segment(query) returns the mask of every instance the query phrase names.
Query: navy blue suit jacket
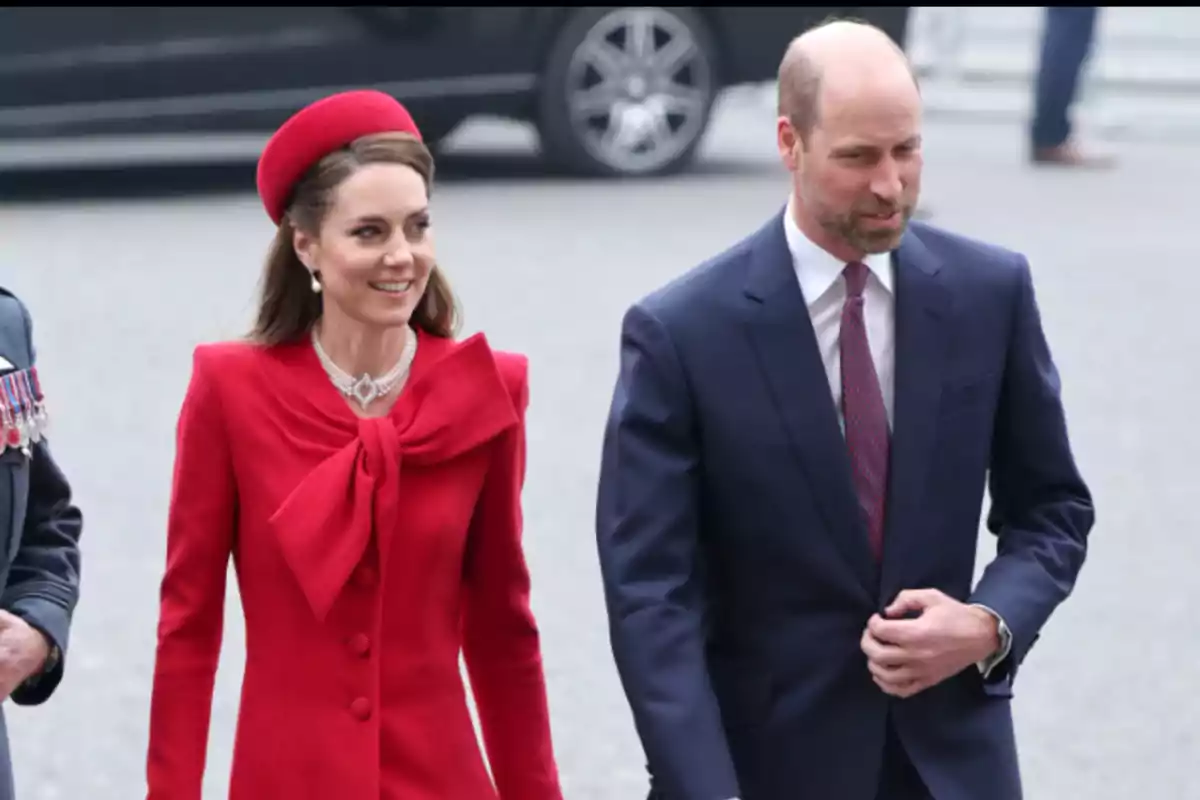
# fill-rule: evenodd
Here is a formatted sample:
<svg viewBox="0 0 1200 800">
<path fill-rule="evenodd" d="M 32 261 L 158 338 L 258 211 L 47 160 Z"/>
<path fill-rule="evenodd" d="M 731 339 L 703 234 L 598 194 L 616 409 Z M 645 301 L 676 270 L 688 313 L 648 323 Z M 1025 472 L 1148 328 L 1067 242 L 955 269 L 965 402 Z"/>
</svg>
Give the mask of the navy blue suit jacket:
<svg viewBox="0 0 1200 800">
<path fill-rule="evenodd" d="M 1071 455 L 1056 371 L 1041 326 L 1028 264 L 1021 255 L 914 222 L 895 254 L 896 334 L 895 405 L 884 557 L 878 566 L 869 549 L 866 528 L 852 488 L 846 446 L 779 214 L 758 232 L 629 308 L 622 323 L 620 369 L 605 437 L 598 498 L 597 535 L 614 655 L 648 761 L 653 788 L 666 800 L 874 800 L 888 723 L 938 800 L 1013 800 L 1022 796 L 1010 708 L 1013 678 L 1052 612 L 1072 592 L 1094 518 L 1091 498 Z M 983 603 L 1004 617 L 1014 636 L 1010 655 L 986 681 L 974 666 L 907 700 L 890 699 L 872 682 L 859 642 L 867 620 L 905 588 L 935 588 L 959 600 Z M 998 536 L 998 555 L 973 587 L 976 546 L 985 488 L 991 492 L 990 530 Z"/>
</svg>

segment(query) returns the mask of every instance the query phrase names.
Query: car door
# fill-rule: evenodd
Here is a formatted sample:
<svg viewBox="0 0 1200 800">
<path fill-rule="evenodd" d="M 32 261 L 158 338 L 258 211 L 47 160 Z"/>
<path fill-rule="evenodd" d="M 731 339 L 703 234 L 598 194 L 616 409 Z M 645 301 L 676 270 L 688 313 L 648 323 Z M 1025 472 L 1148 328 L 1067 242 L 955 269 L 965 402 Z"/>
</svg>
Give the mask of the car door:
<svg viewBox="0 0 1200 800">
<path fill-rule="evenodd" d="M 416 8 L 322 7 L 145 7 L 97 8 L 0 7 L 0 138 L 35 138 L 89 134 L 116 134 L 251 129 L 274 124 L 300 106 L 327 92 L 402 76 L 407 80 L 430 80 L 446 61 L 422 60 L 433 43 L 423 32 L 438 29 L 438 19 Z M 423 47 L 403 48 L 405 39 L 422 42 Z"/>
</svg>

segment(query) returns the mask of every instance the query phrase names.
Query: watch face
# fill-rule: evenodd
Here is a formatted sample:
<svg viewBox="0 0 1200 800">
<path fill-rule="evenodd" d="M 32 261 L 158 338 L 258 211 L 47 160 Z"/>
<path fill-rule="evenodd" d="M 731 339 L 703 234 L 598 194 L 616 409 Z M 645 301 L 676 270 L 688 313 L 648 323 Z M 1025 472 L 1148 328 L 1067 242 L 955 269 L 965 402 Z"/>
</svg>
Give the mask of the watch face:
<svg viewBox="0 0 1200 800">
<path fill-rule="evenodd" d="M 1007 652 L 1011 646 L 1012 636 L 1011 632 L 1006 625 L 1002 623 L 999 627 L 999 637 L 1001 645 L 1001 652 Z"/>
</svg>

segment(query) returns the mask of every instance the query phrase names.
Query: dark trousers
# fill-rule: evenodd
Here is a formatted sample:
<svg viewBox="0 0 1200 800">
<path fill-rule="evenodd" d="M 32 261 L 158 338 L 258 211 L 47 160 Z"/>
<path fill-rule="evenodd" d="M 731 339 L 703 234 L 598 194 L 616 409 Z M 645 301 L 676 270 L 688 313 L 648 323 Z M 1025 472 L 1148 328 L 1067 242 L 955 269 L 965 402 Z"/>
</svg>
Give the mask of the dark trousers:
<svg viewBox="0 0 1200 800">
<path fill-rule="evenodd" d="M 880 783 L 876 800 L 934 800 L 889 724 L 885 746 L 884 759 L 880 777 Z M 646 800 L 667 800 L 666 796 L 656 789 L 651 787 Z"/>
<path fill-rule="evenodd" d="M 876 800 L 932 800 L 931 796 L 889 723 L 885 747 L 883 767 L 881 773 L 880 784 Z"/>
<path fill-rule="evenodd" d="M 1080 74 L 1092 48 L 1098 7 L 1046 7 L 1038 72 L 1035 85 L 1034 112 L 1030 133 L 1032 146 L 1036 148 L 1060 146 L 1070 138 L 1071 130 L 1069 111 L 1077 96 Z"/>
</svg>

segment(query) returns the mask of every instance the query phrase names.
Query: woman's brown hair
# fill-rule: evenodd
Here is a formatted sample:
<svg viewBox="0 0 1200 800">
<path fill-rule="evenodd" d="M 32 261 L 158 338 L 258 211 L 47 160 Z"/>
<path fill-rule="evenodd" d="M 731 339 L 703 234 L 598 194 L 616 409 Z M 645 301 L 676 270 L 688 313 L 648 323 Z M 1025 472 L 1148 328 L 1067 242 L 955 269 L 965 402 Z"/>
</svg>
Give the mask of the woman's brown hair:
<svg viewBox="0 0 1200 800">
<path fill-rule="evenodd" d="M 257 318 L 250 335 L 251 340 L 267 346 L 292 342 L 308 334 L 322 313 L 322 296 L 312 291 L 312 278 L 294 250 L 294 232 L 298 230 L 315 235 L 329 210 L 335 189 L 361 166 L 378 163 L 402 164 L 415 170 L 424 180 L 428 192 L 432 190 L 434 163 L 431 153 L 419 139 L 405 133 L 387 133 L 365 136 L 325 156 L 297 182 L 287 209 L 268 252 L 263 272 Z M 425 291 L 412 316 L 411 324 L 426 333 L 445 338 L 452 337 L 459 321 L 456 300 L 442 271 L 435 267 L 430 273 Z"/>
</svg>

